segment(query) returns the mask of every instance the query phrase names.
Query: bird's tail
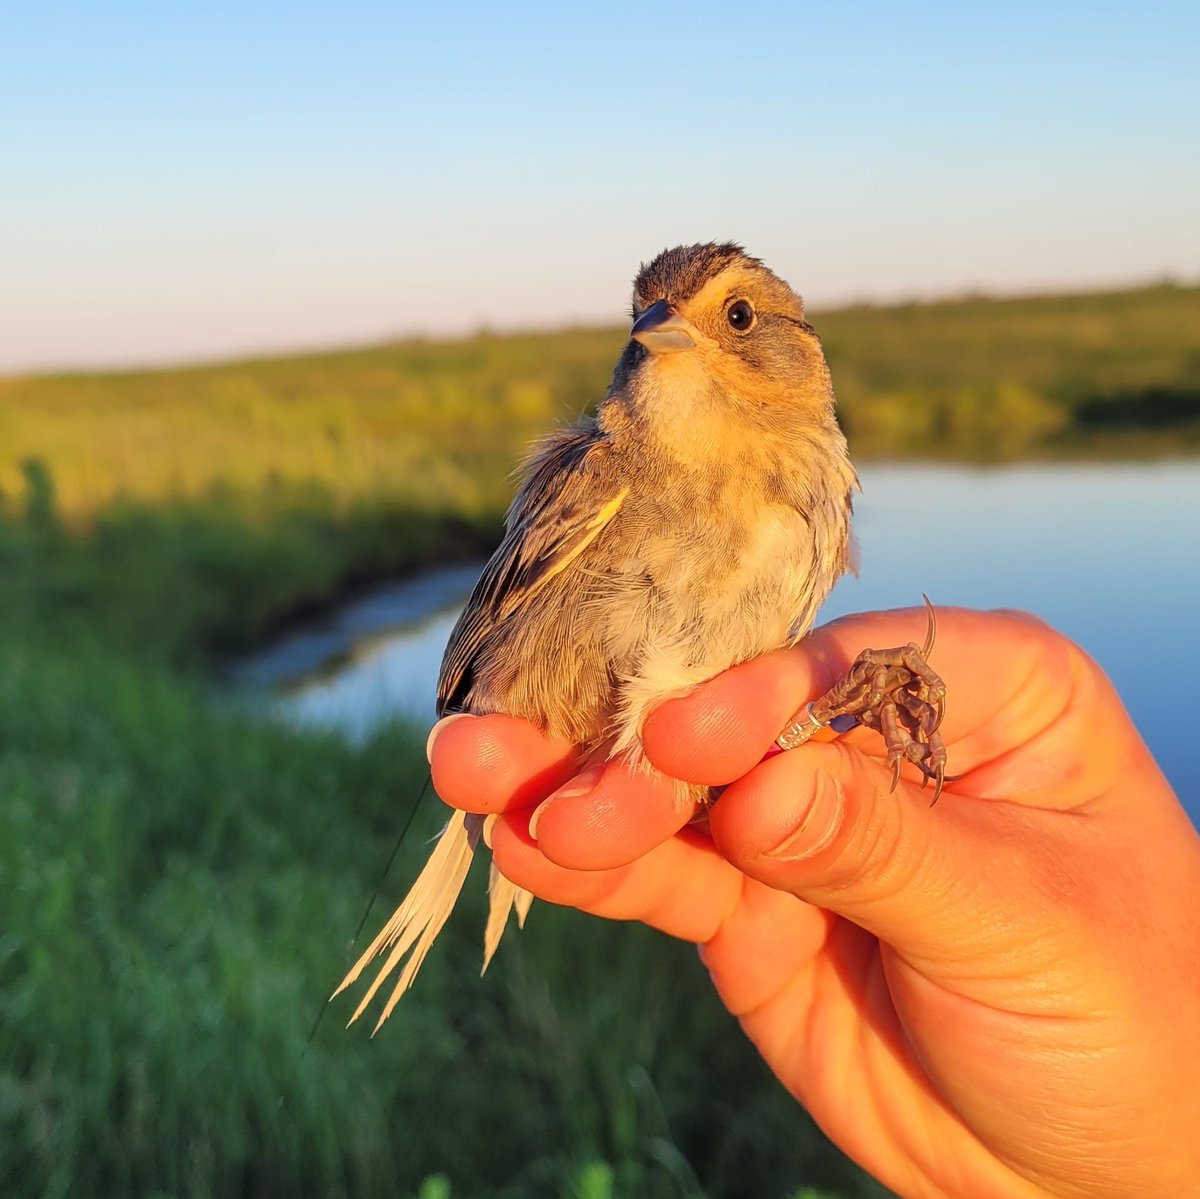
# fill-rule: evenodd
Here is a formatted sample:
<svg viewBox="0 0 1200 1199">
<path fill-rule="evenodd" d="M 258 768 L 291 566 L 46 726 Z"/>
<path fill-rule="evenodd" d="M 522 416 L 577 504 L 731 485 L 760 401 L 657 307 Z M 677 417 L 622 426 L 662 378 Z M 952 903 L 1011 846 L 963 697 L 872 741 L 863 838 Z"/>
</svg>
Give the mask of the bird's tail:
<svg viewBox="0 0 1200 1199">
<path fill-rule="evenodd" d="M 348 1022 L 353 1024 L 367 1007 L 385 980 L 394 972 L 406 953 L 412 951 L 375 1026 L 375 1032 L 388 1017 L 401 997 L 411 985 L 425 957 L 447 920 L 463 887 L 483 826 L 483 816 L 455 811 L 439 838 L 433 852 L 409 893 L 334 992 L 334 997 L 352 984 L 370 962 L 390 947 L 390 954 Z"/>
<path fill-rule="evenodd" d="M 489 911 L 484 940 L 484 956 L 481 974 L 486 971 L 499 943 L 511 911 L 516 910 L 519 928 L 523 926 L 534 897 L 530 892 L 517 886 L 504 877 L 493 862 L 489 878 Z"/>
</svg>

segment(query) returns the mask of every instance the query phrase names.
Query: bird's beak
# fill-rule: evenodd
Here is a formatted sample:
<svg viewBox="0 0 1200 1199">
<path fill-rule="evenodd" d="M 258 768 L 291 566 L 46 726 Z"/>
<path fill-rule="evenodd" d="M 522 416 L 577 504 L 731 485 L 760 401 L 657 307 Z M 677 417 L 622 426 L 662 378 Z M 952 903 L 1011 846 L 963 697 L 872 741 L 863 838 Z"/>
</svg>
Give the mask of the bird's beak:
<svg viewBox="0 0 1200 1199">
<path fill-rule="evenodd" d="M 701 335 L 695 327 L 672 308 L 666 300 L 659 300 L 652 305 L 633 323 L 631 336 L 656 355 L 692 349 Z"/>
</svg>

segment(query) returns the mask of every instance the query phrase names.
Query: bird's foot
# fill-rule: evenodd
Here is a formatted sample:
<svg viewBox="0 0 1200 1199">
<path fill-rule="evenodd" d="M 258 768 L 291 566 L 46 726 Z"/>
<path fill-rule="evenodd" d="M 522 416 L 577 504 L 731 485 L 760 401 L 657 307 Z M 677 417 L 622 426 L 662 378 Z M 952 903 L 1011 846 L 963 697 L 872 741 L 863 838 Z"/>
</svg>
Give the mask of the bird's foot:
<svg viewBox="0 0 1200 1199">
<path fill-rule="evenodd" d="M 927 663 L 936 637 L 936 621 L 932 605 L 925 596 L 929 619 L 926 643 L 881 650 L 864 650 L 841 680 L 794 716 L 776 741 L 783 750 L 792 749 L 840 718 L 850 718 L 883 734 L 893 775 L 892 789 L 898 784 L 904 760 L 913 763 L 923 774 L 922 787 L 931 778 L 934 782 L 933 803 L 939 798 L 946 778 L 947 751 L 939 730 L 945 711 L 946 685 Z"/>
</svg>

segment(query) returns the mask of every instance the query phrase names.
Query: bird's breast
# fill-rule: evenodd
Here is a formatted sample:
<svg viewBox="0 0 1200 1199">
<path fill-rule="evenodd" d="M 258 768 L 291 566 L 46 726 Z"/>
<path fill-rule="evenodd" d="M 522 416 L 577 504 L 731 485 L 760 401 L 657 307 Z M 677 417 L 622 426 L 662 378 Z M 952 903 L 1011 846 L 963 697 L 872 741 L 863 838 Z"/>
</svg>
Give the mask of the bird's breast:
<svg viewBox="0 0 1200 1199">
<path fill-rule="evenodd" d="M 834 576 L 822 566 L 809 518 L 794 506 L 770 502 L 745 487 L 731 490 L 717 510 L 694 504 L 679 506 L 669 519 L 655 524 L 659 534 L 641 537 L 640 551 L 626 561 L 627 579 L 636 581 L 625 604 L 611 607 L 605 637 L 617 669 L 616 751 L 637 753 L 645 714 L 655 706 L 736 664 L 785 645 L 797 630 L 807 629 Z"/>
<path fill-rule="evenodd" d="M 783 644 L 805 604 L 816 569 L 815 541 L 808 518 L 796 508 L 766 501 L 762 496 L 734 492 L 711 504 L 682 499 L 670 514 L 646 524 L 647 533 L 632 540 L 623 571 L 638 581 L 644 616 L 642 640 L 674 645 L 689 665 L 715 656 L 735 662 Z"/>
</svg>

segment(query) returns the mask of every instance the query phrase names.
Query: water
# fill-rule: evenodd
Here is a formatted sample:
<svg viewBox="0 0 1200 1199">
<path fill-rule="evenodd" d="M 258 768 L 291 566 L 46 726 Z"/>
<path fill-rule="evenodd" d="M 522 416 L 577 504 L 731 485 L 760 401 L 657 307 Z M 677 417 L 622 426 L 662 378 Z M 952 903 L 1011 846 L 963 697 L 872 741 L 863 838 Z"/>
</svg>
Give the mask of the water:
<svg viewBox="0 0 1200 1199">
<path fill-rule="evenodd" d="M 354 742 L 360 742 L 384 721 L 400 717 L 426 724 L 434 719 L 436 679 L 445 645 L 453 625 L 482 568 L 482 561 L 433 569 L 415 577 L 381 586 L 300 630 L 292 632 L 240 664 L 233 673 L 233 682 L 240 688 L 270 694 L 270 710 L 292 724 L 338 729 Z"/>
<path fill-rule="evenodd" d="M 1114 680 L 1131 714 L 1194 818 L 1200 824 L 1200 768 L 1197 684 L 1200 672 L 1200 461 L 1129 464 L 1029 465 L 983 470 L 951 466 L 880 465 L 864 468 L 856 522 L 862 564 L 860 577 L 843 579 L 821 612 L 822 620 L 858 610 L 919 603 L 922 590 L 940 604 L 1023 608 L 1036 613 L 1089 650 Z M 447 635 L 481 565 L 475 564 L 388 586 L 244 665 L 243 678 L 276 688 L 275 708 L 291 721 L 338 728 L 359 739 L 381 722 L 401 715 L 425 724 L 432 720 L 436 674 Z"/>
</svg>

